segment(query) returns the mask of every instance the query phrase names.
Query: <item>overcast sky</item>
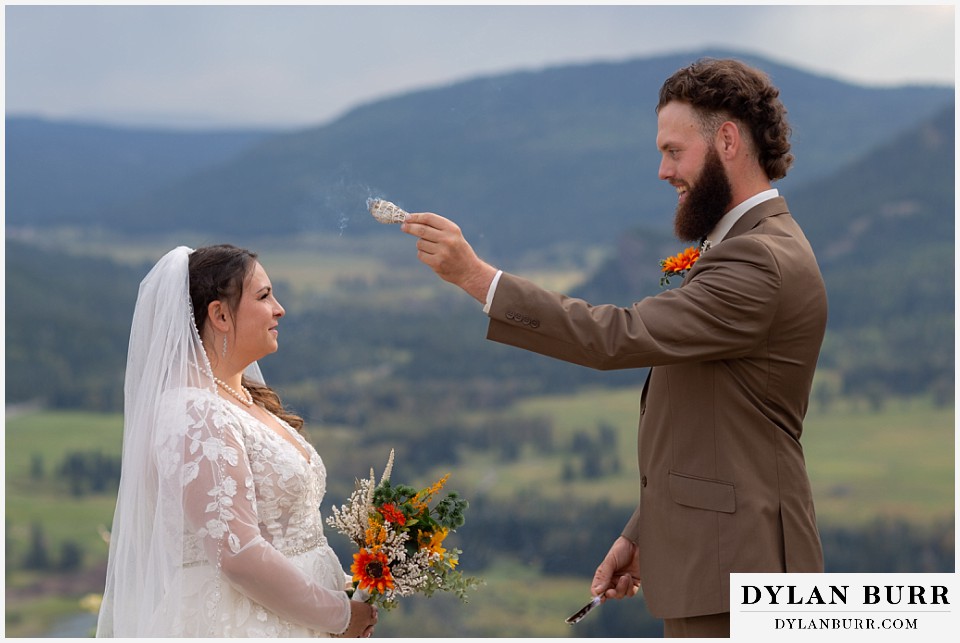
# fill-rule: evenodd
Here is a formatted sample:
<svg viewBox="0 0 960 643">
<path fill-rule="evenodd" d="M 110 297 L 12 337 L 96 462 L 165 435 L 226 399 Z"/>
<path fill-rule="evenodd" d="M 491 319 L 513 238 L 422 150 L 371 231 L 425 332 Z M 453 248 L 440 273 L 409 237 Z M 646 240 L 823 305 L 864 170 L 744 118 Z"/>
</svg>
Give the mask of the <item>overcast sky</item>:
<svg viewBox="0 0 960 643">
<path fill-rule="evenodd" d="M 7 3 L 5 10 L 5 113 L 143 124 L 192 126 L 233 125 L 301 126 L 324 123 L 360 103 L 406 91 L 454 82 L 478 75 L 590 61 L 617 60 L 718 47 L 743 51 L 843 80 L 872 85 L 915 83 L 954 84 L 955 17 L 953 4 L 921 7 L 889 5 L 820 6 L 764 5 L 625 5 L 609 6 L 555 5 L 283 6 L 33 6 Z"/>
</svg>

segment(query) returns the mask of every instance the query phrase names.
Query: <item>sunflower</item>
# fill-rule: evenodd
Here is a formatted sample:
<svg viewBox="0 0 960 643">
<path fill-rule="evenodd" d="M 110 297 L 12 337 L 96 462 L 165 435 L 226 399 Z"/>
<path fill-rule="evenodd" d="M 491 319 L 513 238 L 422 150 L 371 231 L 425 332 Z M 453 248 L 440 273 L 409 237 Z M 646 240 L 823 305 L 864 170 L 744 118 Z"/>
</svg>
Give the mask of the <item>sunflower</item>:
<svg viewBox="0 0 960 643">
<path fill-rule="evenodd" d="M 350 569 L 353 574 L 353 580 L 358 583 L 358 589 L 366 589 L 383 595 L 387 589 L 394 589 L 394 581 L 388 564 L 387 555 L 377 547 L 372 550 L 363 549 L 354 555 L 354 562 Z"/>
</svg>

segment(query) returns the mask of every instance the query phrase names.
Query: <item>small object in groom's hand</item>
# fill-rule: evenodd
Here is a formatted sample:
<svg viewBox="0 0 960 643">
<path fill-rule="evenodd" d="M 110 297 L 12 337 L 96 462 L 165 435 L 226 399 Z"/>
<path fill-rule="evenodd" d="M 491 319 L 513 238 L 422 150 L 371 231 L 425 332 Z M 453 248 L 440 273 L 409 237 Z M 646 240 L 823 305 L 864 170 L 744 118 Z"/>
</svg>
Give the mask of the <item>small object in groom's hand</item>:
<svg viewBox="0 0 960 643">
<path fill-rule="evenodd" d="M 594 597 L 591 601 L 578 611 L 566 619 L 565 622 L 569 624 L 573 624 L 577 623 L 585 617 L 591 610 L 602 603 L 602 594 Z"/>
<path fill-rule="evenodd" d="M 367 206 L 371 214 L 378 222 L 386 224 L 396 224 L 403 223 L 408 215 L 408 213 L 393 203 L 382 199 L 371 199 L 367 199 Z"/>
</svg>

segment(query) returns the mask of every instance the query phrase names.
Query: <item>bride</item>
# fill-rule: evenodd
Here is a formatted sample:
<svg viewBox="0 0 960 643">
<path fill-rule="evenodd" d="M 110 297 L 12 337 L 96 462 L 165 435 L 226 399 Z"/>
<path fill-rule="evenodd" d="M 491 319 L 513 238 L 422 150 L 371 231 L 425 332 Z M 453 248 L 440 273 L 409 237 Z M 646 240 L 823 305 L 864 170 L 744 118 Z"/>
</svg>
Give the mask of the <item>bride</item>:
<svg viewBox="0 0 960 643">
<path fill-rule="evenodd" d="M 285 410 L 276 394 L 264 384 L 256 360 L 278 349 L 278 322 L 284 314 L 266 274 L 253 253 L 227 244 L 196 249 L 176 248 L 162 258 L 141 283 L 131 330 L 126 374 L 122 474 L 111 538 L 106 582 L 97 636 L 271 637 L 370 636 L 377 619 L 376 607 L 349 599 L 345 592 L 349 579 L 324 537 L 319 507 L 325 491 L 326 472 L 321 458 L 300 432 L 303 420 Z"/>
</svg>

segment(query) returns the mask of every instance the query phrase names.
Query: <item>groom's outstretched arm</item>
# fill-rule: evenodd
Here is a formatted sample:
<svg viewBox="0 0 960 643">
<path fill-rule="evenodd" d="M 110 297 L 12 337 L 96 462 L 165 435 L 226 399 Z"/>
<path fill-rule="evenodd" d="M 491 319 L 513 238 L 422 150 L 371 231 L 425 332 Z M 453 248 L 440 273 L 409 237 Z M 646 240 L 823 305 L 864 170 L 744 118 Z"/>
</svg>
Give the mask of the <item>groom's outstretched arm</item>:
<svg viewBox="0 0 960 643">
<path fill-rule="evenodd" d="M 485 303 L 490 286 L 498 270 L 480 259 L 466 240 L 459 227 L 452 221 L 433 213 L 410 213 L 401 227 L 402 231 L 418 238 L 416 243 L 419 259 L 435 271 L 438 276 L 462 289 L 481 303 Z"/>
</svg>

